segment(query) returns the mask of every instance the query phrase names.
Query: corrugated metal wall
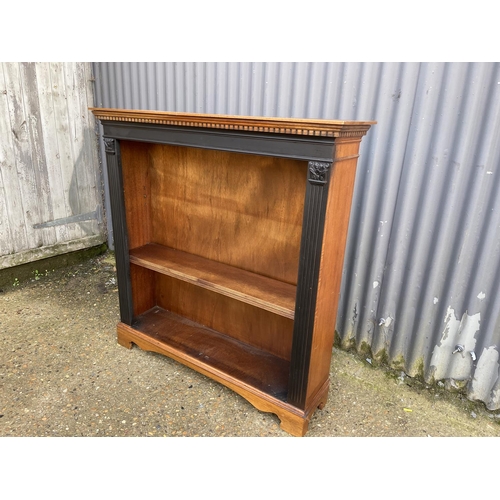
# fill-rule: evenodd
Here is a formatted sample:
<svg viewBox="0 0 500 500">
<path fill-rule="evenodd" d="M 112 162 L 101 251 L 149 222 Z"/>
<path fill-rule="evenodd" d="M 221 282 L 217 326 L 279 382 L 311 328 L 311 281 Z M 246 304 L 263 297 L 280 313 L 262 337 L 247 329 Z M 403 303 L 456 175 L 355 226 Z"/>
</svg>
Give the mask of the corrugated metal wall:
<svg viewBox="0 0 500 500">
<path fill-rule="evenodd" d="M 378 120 L 378 124 L 371 129 L 362 143 L 350 224 L 337 326 L 338 336 L 344 347 L 355 347 L 373 361 L 386 362 L 412 376 L 421 375 L 429 382 L 445 380 L 448 387 L 464 388 L 469 398 L 482 401 L 491 409 L 500 409 L 500 293 L 500 196 L 496 196 L 500 188 L 500 63 L 95 63 L 97 106 L 193 112 L 311 118 Z M 458 344 L 464 351 L 454 353 Z"/>
<path fill-rule="evenodd" d="M 88 108 L 93 105 L 93 89 L 91 63 L 0 63 L 0 269 L 100 244 L 106 241 L 103 213 L 102 185 L 94 119 Z"/>
</svg>

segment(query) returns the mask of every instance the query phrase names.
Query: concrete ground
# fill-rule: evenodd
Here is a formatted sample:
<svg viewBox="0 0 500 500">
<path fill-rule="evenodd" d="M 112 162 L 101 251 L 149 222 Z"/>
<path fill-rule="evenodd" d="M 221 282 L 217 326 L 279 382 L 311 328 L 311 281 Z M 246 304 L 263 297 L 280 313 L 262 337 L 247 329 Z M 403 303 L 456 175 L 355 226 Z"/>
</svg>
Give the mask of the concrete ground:
<svg viewBox="0 0 500 500">
<path fill-rule="evenodd" d="M 223 386 L 163 356 L 138 349 L 127 350 L 116 343 L 115 326 L 119 318 L 117 289 L 113 254 L 109 252 L 63 268 L 51 269 L 51 261 L 41 262 L 29 277 L 17 278 L 13 269 L 0 293 L 0 436 L 28 437 L 43 436 L 131 436 L 146 437 L 203 436 L 220 437 L 224 436 L 287 437 L 275 415 L 260 412 L 242 398 Z M 463 395 L 448 393 L 440 386 L 429 387 L 398 372 L 372 366 L 358 355 L 334 349 L 331 366 L 331 388 L 328 403 L 324 409 L 316 411 L 310 422 L 308 437 L 375 436 L 399 437 L 420 436 L 500 436 L 500 414 L 486 411 L 483 404 L 470 402 Z"/>
</svg>

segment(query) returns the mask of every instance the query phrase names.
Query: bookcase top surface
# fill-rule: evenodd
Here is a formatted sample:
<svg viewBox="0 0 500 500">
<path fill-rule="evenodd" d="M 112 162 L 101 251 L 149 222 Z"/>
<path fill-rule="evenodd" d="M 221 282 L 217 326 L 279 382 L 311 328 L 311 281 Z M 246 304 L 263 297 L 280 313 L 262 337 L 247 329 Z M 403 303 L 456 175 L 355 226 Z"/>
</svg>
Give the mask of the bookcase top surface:
<svg viewBox="0 0 500 500">
<path fill-rule="evenodd" d="M 376 124 L 376 121 L 354 121 L 311 119 L 247 116 L 174 112 L 105 108 L 90 108 L 96 118 L 102 121 L 141 123 L 170 126 L 221 129 L 241 131 L 280 134 L 288 134 L 329 137 L 349 137 L 364 136 L 372 125 Z"/>
</svg>

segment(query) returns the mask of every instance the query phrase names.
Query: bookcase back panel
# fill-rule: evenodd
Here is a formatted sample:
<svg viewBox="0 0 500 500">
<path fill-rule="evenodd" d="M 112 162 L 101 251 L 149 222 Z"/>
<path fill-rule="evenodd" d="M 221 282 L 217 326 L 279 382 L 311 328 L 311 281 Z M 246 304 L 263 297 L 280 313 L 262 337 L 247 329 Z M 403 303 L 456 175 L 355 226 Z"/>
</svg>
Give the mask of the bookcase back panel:
<svg viewBox="0 0 500 500">
<path fill-rule="evenodd" d="M 151 169 L 150 173 L 151 195 L 154 202 L 151 208 L 151 240 L 156 243 L 187 252 L 293 284 L 297 282 L 298 263 L 307 171 L 307 163 L 302 161 L 167 145 L 150 145 Z"/>
<path fill-rule="evenodd" d="M 156 297 L 158 306 L 180 315 L 246 343 L 265 350 L 283 359 L 289 360 L 291 353 L 293 326 L 293 320 L 286 318 L 194 285 L 166 276 L 157 274 L 156 279 Z"/>
<path fill-rule="evenodd" d="M 134 317 L 142 314 L 156 305 L 155 284 L 156 273 L 148 269 L 138 266 L 132 264 L 130 267 L 130 274 L 133 305 L 133 313 Z"/>
</svg>

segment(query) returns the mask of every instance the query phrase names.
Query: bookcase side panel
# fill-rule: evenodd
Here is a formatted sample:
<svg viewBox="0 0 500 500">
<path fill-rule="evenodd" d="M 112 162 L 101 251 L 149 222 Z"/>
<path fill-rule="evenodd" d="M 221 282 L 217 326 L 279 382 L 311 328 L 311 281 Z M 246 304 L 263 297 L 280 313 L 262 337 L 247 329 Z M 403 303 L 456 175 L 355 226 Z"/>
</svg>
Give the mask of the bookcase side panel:
<svg viewBox="0 0 500 500">
<path fill-rule="evenodd" d="M 328 379 L 334 338 L 336 317 L 341 284 L 344 256 L 355 178 L 358 152 L 360 139 L 349 139 L 336 140 L 335 157 L 332 169 L 325 218 L 325 225 L 323 237 L 316 301 L 316 306 L 312 339 L 307 390 L 306 407 L 310 404 L 318 391 Z"/>
<path fill-rule="evenodd" d="M 129 250 L 139 247 L 149 242 L 151 237 L 151 201 L 149 145 L 145 143 L 126 141 L 121 141 L 121 151 L 123 186 Z M 130 285 L 132 294 L 133 316 L 137 316 L 155 305 L 154 288 L 154 273 L 146 269 L 130 265 Z"/>
<path fill-rule="evenodd" d="M 125 208 L 128 233 L 128 239 L 129 249 L 131 250 L 150 242 L 151 236 L 151 203 L 150 166 L 149 145 L 145 143 L 126 141 L 121 141 L 121 151 Z"/>
<path fill-rule="evenodd" d="M 136 317 L 157 305 L 155 281 L 156 281 L 156 273 L 143 267 L 132 264 L 130 266 L 130 273 L 133 302 L 133 315 Z"/>
</svg>

